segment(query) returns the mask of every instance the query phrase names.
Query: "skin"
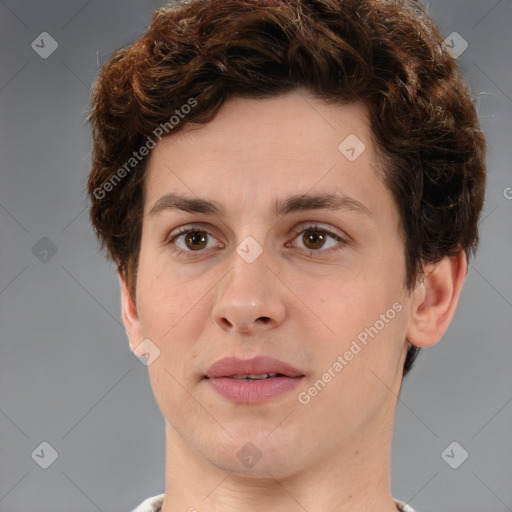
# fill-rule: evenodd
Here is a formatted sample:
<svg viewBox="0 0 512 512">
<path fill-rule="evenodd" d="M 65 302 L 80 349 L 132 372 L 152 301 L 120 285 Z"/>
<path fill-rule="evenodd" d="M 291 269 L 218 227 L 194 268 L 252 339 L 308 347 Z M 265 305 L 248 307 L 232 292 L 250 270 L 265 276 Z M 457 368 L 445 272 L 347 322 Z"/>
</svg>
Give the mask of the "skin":
<svg viewBox="0 0 512 512">
<path fill-rule="evenodd" d="M 131 349 L 136 351 L 143 339 L 150 339 L 161 353 L 147 366 L 153 391 L 166 421 L 166 485 L 163 512 L 188 511 L 359 512 L 396 512 L 390 489 L 390 456 L 395 410 L 408 343 L 426 348 L 438 342 L 451 321 L 468 266 L 462 253 L 425 267 L 425 276 L 411 292 L 405 288 L 405 261 L 397 208 L 389 191 L 382 181 L 365 108 L 361 104 L 327 105 L 301 90 L 269 99 L 232 99 L 225 104 L 211 123 L 188 127 L 158 143 L 150 156 L 145 180 L 143 229 L 136 293 L 133 298 L 121 276 L 122 313 Z M 227 355 L 248 359 L 258 355 L 271 355 L 292 365 L 306 375 L 297 389 L 266 402 L 252 405 L 232 403 L 215 392 L 202 377 L 210 365 Z M 349 208 L 299 211 L 277 217 L 272 214 L 273 201 L 297 194 L 338 192 L 362 203 L 368 214 Z M 225 210 L 224 215 L 201 214 L 168 209 L 149 214 L 159 197 L 172 192 L 217 201 Z M 396 304 L 402 307 L 339 372 L 332 371 L 333 363 L 350 348 L 356 338 Z M 365 144 L 365 150 L 352 162 L 337 147 L 351 133 Z M 250 264 L 235 249 L 250 235 L 264 251 Z M 193 227 L 199 223 L 208 244 L 186 243 L 185 235 L 174 239 L 178 227 Z M 261 459 L 250 468 L 241 463 L 236 453 L 249 441 L 261 452 Z M 305 405 L 297 399 L 330 369 L 334 378 Z M 346 240 L 342 243 L 322 232 L 325 238 L 312 243 L 310 225 L 325 229 Z"/>
</svg>

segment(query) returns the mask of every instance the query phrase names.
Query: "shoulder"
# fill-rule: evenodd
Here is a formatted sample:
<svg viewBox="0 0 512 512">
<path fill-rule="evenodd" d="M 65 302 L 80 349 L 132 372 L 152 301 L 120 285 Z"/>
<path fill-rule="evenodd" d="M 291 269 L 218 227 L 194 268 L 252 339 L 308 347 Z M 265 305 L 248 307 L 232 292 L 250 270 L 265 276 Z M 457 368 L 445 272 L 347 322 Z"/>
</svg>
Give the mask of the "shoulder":
<svg viewBox="0 0 512 512">
<path fill-rule="evenodd" d="M 143 501 L 139 506 L 135 508 L 132 512 L 159 512 L 163 504 L 164 494 L 160 494 L 149 498 Z"/>
<path fill-rule="evenodd" d="M 413 508 L 405 503 L 405 502 L 395 499 L 395 503 L 400 511 L 403 512 L 416 512 Z"/>
<path fill-rule="evenodd" d="M 164 494 L 160 494 L 149 498 L 145 500 L 135 509 L 131 512 L 158 512 L 161 508 L 164 498 Z M 401 512 L 416 512 L 413 508 L 403 502 L 399 500 L 394 500 L 397 506 Z"/>
</svg>

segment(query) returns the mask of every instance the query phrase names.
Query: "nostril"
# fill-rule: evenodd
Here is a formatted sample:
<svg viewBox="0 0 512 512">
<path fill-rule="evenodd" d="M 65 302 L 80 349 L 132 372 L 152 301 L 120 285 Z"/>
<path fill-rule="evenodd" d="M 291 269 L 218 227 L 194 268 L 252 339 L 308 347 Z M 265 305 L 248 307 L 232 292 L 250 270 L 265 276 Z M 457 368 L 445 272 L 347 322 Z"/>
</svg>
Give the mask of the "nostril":
<svg viewBox="0 0 512 512">
<path fill-rule="evenodd" d="M 224 318 L 221 319 L 221 320 L 223 324 L 227 327 L 232 327 L 233 325 L 228 319 Z"/>
<path fill-rule="evenodd" d="M 267 317 L 263 316 L 265 317 L 260 317 L 256 320 L 259 321 L 265 324 L 269 323 L 272 320 L 268 317 Z"/>
</svg>

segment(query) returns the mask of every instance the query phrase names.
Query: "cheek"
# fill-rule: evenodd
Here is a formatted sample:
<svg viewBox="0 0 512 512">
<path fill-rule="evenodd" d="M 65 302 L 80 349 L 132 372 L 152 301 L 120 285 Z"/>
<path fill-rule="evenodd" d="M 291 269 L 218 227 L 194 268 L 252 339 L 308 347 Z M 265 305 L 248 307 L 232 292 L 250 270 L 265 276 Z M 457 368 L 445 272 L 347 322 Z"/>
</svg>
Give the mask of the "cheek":
<svg viewBox="0 0 512 512">
<path fill-rule="evenodd" d="M 191 369 L 197 368 L 197 348 L 196 343 L 201 337 L 204 321 L 197 321 L 199 317 L 203 319 L 206 312 L 206 301 L 202 300 L 205 288 L 201 288 L 192 284 L 177 284 L 176 279 L 171 279 L 166 273 L 159 271 L 149 272 L 144 270 L 139 274 L 138 303 L 138 310 L 144 338 L 149 338 L 159 349 L 159 355 L 148 367 L 150 379 L 154 395 L 162 410 L 167 410 L 166 407 L 174 407 L 180 400 L 187 401 L 183 388 L 189 380 Z"/>
<path fill-rule="evenodd" d="M 307 316 L 311 321 L 322 322 L 337 339 L 349 339 L 365 328 L 375 323 L 379 319 L 379 315 L 384 314 L 392 307 L 394 303 L 402 301 L 402 274 L 395 276 L 382 270 L 379 265 L 373 265 L 367 264 L 358 269 L 353 267 L 349 270 L 345 269 L 321 278 L 298 275 L 292 280 L 296 296 L 302 300 L 303 306 L 297 300 L 297 309 L 306 308 L 316 314 Z"/>
<path fill-rule="evenodd" d="M 329 387 L 334 394 L 324 393 L 325 400 L 329 397 L 345 407 L 357 406 L 358 400 L 377 401 L 384 399 L 378 388 L 386 395 L 386 388 L 377 379 L 376 374 L 385 382 L 392 383 L 396 376 L 405 338 L 407 321 L 408 297 L 403 285 L 405 275 L 402 252 L 389 250 L 386 254 L 380 254 L 333 274 L 319 284 L 309 280 L 296 280 L 298 296 L 307 298 L 306 302 L 317 315 L 308 315 L 308 324 L 305 328 L 306 332 L 315 333 L 303 340 L 313 348 L 318 363 L 315 372 L 315 379 L 321 378 L 326 371 L 336 375 Z M 319 332 L 325 332 L 326 336 L 320 336 Z M 339 364 L 338 356 L 344 360 Z M 314 328 L 314 322 L 319 328 Z"/>
<path fill-rule="evenodd" d="M 200 286 L 198 282 L 187 281 L 184 273 L 176 270 L 166 258 L 165 252 L 158 254 L 148 249 L 144 250 L 144 241 L 143 239 L 139 263 L 137 283 L 137 303 L 139 316 L 146 336 L 166 340 L 175 331 L 190 310 L 199 303 L 204 292 L 205 288 Z"/>
<path fill-rule="evenodd" d="M 356 432 L 360 425 L 379 412 L 384 403 L 391 403 L 395 395 L 389 390 L 396 385 L 407 322 L 407 297 L 402 287 L 402 281 L 369 270 L 350 280 L 333 280 L 325 288 L 325 296 L 317 301 L 310 295 L 310 302 L 318 306 L 318 314 L 334 333 L 327 337 L 310 336 L 308 342 L 313 344 L 318 363 L 305 388 L 303 398 L 311 400 L 310 405 L 314 415 L 325 417 L 327 410 L 330 418 L 342 418 L 347 429 Z M 329 428 L 336 428 L 335 420 Z"/>
<path fill-rule="evenodd" d="M 174 423 L 173 417 L 187 417 L 188 413 L 198 415 L 202 412 L 194 409 L 193 401 L 185 390 L 191 382 L 191 377 L 197 369 L 198 341 L 202 339 L 202 332 L 211 307 L 204 296 L 206 288 L 193 283 L 180 283 L 178 279 L 164 272 L 156 271 L 141 277 L 140 295 L 141 299 L 139 311 L 144 336 L 154 341 L 160 351 L 159 357 L 148 367 L 151 384 L 155 397 L 162 411 L 179 410 L 178 416 L 167 417 Z"/>
<path fill-rule="evenodd" d="M 154 340 L 167 360 L 171 358 L 175 365 L 178 360 L 183 360 L 194 348 L 194 342 L 200 339 L 202 331 L 211 310 L 207 297 L 204 297 L 205 287 L 200 287 L 196 285 L 177 285 L 175 281 L 169 282 L 163 279 L 159 279 L 150 287 L 145 290 L 145 299 L 141 301 L 139 312 L 144 336 Z"/>
</svg>

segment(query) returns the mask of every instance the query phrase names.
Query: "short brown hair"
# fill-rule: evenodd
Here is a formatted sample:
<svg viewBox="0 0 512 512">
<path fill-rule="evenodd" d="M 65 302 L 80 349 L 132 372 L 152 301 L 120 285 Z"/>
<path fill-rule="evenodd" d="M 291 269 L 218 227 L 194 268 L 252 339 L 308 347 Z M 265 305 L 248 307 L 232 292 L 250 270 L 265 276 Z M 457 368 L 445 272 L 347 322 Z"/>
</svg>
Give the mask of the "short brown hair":
<svg viewBox="0 0 512 512">
<path fill-rule="evenodd" d="M 134 297 L 142 226 L 144 169 L 147 160 L 138 153 L 163 135 L 172 135 L 191 122 L 204 123 L 212 120 L 223 103 L 231 97 L 266 98 L 301 88 L 330 103 L 363 102 L 367 107 L 385 182 L 392 193 L 400 212 L 406 264 L 406 286 L 411 289 L 421 274 L 423 263 L 433 263 L 464 250 L 469 258 L 478 245 L 478 219 L 483 205 L 485 188 L 485 139 L 479 125 L 474 103 L 455 60 L 444 45 L 442 35 L 423 7 L 412 0 L 195 0 L 175 4 L 156 10 L 150 28 L 133 45 L 116 51 L 104 65 L 94 85 L 89 118 L 93 135 L 92 168 L 87 185 L 92 205 L 89 214 L 101 244 L 118 267 Z M 410 346 L 404 366 L 404 375 L 409 371 L 419 349 Z"/>
</svg>

